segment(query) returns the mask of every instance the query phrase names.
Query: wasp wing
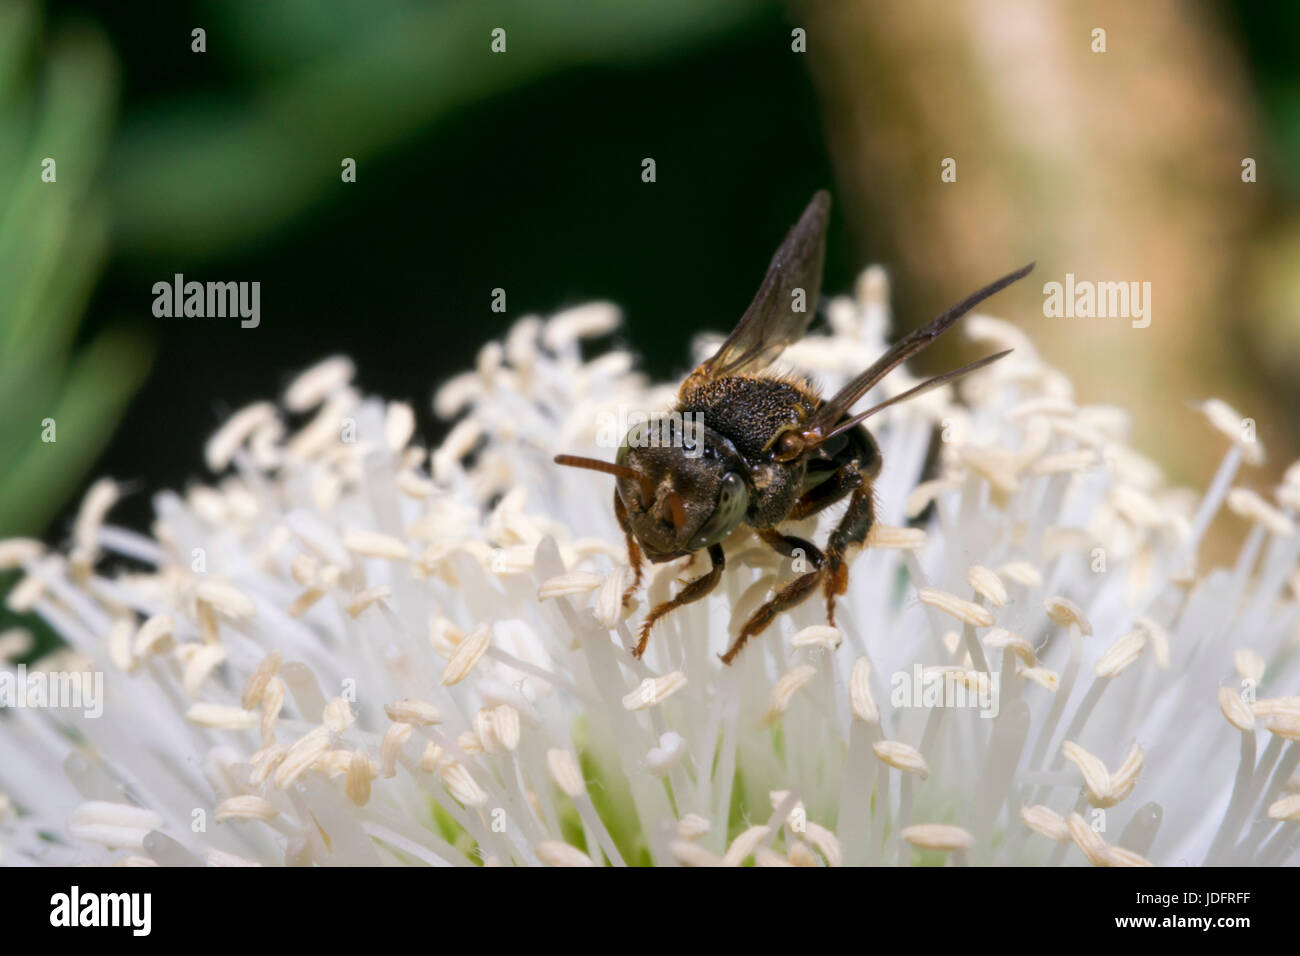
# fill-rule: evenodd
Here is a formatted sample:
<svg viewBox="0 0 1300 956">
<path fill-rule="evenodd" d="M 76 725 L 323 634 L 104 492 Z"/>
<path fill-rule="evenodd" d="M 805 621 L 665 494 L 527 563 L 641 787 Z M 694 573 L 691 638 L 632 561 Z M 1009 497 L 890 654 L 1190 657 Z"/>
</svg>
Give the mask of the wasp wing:
<svg viewBox="0 0 1300 956">
<path fill-rule="evenodd" d="M 823 190 L 816 193 L 773 257 L 758 292 L 732 332 L 713 355 L 692 372 L 683 389 L 716 378 L 761 369 L 774 361 L 785 347 L 803 336 L 814 314 L 822 277 L 830 202 L 830 194 Z M 803 290 L 802 301 L 796 301 L 795 290 Z"/>
<path fill-rule="evenodd" d="M 959 319 L 983 301 L 1028 274 L 1034 266 L 1033 262 L 999 279 L 974 293 L 950 308 L 926 325 L 913 331 L 900 340 L 866 370 L 846 385 L 816 410 L 804 427 L 804 433 L 815 445 L 839 432 L 837 427 L 855 404 L 893 369 L 929 346 Z M 937 385 L 982 366 L 993 359 L 983 360 L 944 376 L 932 383 Z"/>
</svg>

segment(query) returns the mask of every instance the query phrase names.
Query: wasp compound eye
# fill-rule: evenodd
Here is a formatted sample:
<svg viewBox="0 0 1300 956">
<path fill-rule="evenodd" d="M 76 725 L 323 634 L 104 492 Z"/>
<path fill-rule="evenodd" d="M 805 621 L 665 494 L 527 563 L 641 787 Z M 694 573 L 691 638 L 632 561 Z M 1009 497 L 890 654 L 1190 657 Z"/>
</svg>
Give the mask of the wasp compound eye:
<svg viewBox="0 0 1300 956">
<path fill-rule="evenodd" d="M 744 517 L 749 505 L 749 491 L 742 477 L 734 472 L 726 475 L 722 482 L 717 505 L 713 513 L 690 544 L 691 550 L 700 550 L 720 541 L 738 527 Z"/>
</svg>

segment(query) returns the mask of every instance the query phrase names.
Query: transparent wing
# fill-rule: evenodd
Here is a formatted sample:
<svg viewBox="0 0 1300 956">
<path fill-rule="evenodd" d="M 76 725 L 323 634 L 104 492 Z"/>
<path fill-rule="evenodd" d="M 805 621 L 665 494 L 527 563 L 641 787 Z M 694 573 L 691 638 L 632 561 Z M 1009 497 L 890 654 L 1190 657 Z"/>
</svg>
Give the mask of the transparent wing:
<svg viewBox="0 0 1300 956">
<path fill-rule="evenodd" d="M 803 336 L 815 312 L 822 276 L 830 196 L 823 190 L 816 193 L 773 257 L 758 292 L 732 332 L 715 353 L 695 370 L 686 382 L 691 383 L 756 370 L 773 362 L 785 347 Z M 803 295 L 796 299 L 795 290 L 802 290 Z"/>
</svg>

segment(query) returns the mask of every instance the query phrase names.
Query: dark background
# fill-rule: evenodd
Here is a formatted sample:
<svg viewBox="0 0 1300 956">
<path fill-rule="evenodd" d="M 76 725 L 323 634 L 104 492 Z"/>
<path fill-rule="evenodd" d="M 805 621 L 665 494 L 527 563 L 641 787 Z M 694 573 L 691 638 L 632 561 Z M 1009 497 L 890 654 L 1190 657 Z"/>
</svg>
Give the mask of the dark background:
<svg viewBox="0 0 1300 956">
<path fill-rule="evenodd" d="M 184 143 L 187 116 L 197 138 L 210 133 L 216 118 L 235 116 L 292 66 L 298 51 L 339 39 L 242 34 L 240 14 L 217 18 L 221 5 L 58 0 L 44 5 L 48 35 L 90 19 L 108 39 L 121 74 L 114 137 L 100 176 L 115 204 L 108 256 L 77 336 L 83 344 L 111 325 L 135 329 L 154 346 L 149 372 L 105 448 L 43 535 L 52 545 L 65 538 L 81 492 L 99 475 L 129 482 L 130 494 L 114 509 L 114 522 L 147 528 L 153 491 L 204 479 L 200 449 L 227 412 L 277 393 L 298 370 L 327 355 L 345 353 L 357 361 L 359 385 L 367 392 L 411 401 L 430 444 L 447 428 L 429 410 L 436 383 L 471 366 L 477 350 L 519 318 L 596 298 L 622 306 L 627 322 L 619 334 L 658 379 L 684 372 L 691 335 L 705 329 L 725 331 L 745 307 L 777 243 L 815 189 L 829 187 L 836 196 L 824 288 L 846 292 L 860 266 L 876 261 L 892 269 L 894 314 L 909 328 L 942 304 L 933 281 L 900 263 L 896 224 L 866 216 L 837 187 L 864 175 L 840 158 L 834 171 L 825 109 L 806 57 L 790 53 L 790 29 L 804 11 L 774 2 L 713 4 L 744 11 L 716 29 L 686 33 L 636 56 L 578 56 L 562 68 L 466 102 L 359 163 L 357 183 L 339 182 L 338 155 L 293 142 L 291 130 L 277 146 L 302 163 L 328 165 L 320 187 L 300 213 L 245 227 L 237 242 L 150 242 L 128 227 L 132 192 L 115 187 L 139 175 L 140 156 Z M 1187 10 L 1242 53 L 1248 84 L 1283 161 L 1300 162 L 1300 70 L 1293 52 L 1300 12 L 1290 5 L 1194 3 Z M 152 285 L 178 272 L 191 279 L 261 282 L 262 326 L 245 331 L 236 320 L 154 319 Z M 285 190 L 298 186 L 282 165 L 267 175 L 254 151 L 221 169 L 230 182 L 280 175 Z M 364 3 L 308 5 L 325 25 L 367 15 Z M 187 212 L 185 230 L 226 236 L 230 222 Z M 483 35 L 472 70 L 499 69 Z M 190 29 L 207 24 L 207 53 L 190 52 Z M 490 311 L 491 289 L 507 291 L 507 314 Z M 641 182 L 641 159 L 657 160 L 657 183 Z M 528 32 L 511 29 L 511 57 L 528 43 Z M 1300 197 L 1294 174 L 1273 187 Z M 183 188 L 201 196 L 213 184 L 197 179 Z M 894 185 L 873 181 L 868 187 L 887 197 Z M 1117 52 L 1135 39 L 1115 32 Z M 861 91 L 868 120 L 877 105 Z M 149 139 L 156 127 L 171 139 Z"/>
<path fill-rule="evenodd" d="M 429 408 L 435 383 L 472 365 L 478 349 L 519 317 L 596 299 L 613 300 L 625 309 L 624 337 L 658 378 L 685 371 L 691 335 L 703 329 L 726 331 L 747 305 L 773 251 L 815 188 L 834 186 L 810 79 L 789 48 L 789 27 L 781 8 L 771 7 L 744 30 L 696 52 L 631 69 L 583 68 L 477 105 L 376 162 L 360 162 L 356 184 L 340 182 L 304 218 L 218 258 L 114 256 L 96 292 L 82 335 L 123 317 L 144 327 L 157 344 L 155 365 L 93 473 L 135 482 L 139 490 L 114 509 L 115 522 L 147 527 L 152 491 L 196 478 L 204 440 L 228 412 L 279 391 L 296 371 L 331 353 L 351 355 L 363 390 L 413 402 L 431 444 L 446 429 Z M 205 96 L 237 80 L 223 62 L 222 38 L 210 32 L 204 56 L 188 52 L 194 15 L 169 4 L 58 3 L 60 15 L 89 12 L 105 27 L 122 58 L 124 114 L 162 99 Z M 262 325 L 245 331 L 234 320 L 154 319 L 152 286 L 177 272 L 198 280 L 260 280 Z M 826 288 L 844 289 L 867 250 L 851 249 L 840 217 L 830 233 Z M 641 160 L 648 155 L 657 162 L 657 183 L 641 182 Z M 506 289 L 508 313 L 490 311 L 491 289 Z M 75 513 L 75 499 L 50 531 L 57 541 Z"/>
</svg>

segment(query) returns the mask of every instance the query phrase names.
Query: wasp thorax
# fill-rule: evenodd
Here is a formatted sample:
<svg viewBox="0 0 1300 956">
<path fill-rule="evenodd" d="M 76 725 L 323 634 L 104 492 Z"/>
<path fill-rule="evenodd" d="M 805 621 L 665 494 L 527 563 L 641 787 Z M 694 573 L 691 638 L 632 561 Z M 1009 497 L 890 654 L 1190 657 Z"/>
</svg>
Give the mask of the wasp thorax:
<svg viewBox="0 0 1300 956">
<path fill-rule="evenodd" d="M 635 473 L 617 476 L 617 487 L 634 533 L 651 560 L 664 560 L 705 548 L 725 537 L 743 520 L 749 499 L 742 458 L 728 440 L 707 428 L 698 418 L 687 423 L 677 414 L 632 426 L 618 452 L 617 463 Z"/>
</svg>

